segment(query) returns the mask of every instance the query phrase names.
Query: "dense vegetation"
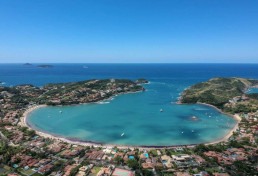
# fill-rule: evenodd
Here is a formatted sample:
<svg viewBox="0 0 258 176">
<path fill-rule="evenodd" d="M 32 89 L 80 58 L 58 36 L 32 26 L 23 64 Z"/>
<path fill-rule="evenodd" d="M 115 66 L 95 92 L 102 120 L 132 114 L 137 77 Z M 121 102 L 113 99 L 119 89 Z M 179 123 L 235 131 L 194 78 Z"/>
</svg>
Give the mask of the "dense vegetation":
<svg viewBox="0 0 258 176">
<path fill-rule="evenodd" d="M 199 83 L 190 87 L 182 93 L 181 100 L 182 103 L 199 103 L 197 102 L 205 103 L 217 106 L 217 107 L 221 107 L 231 99 L 237 96 L 242 96 L 247 89 L 252 86 L 258 83 L 257 82 L 256 80 L 245 79 L 241 78 L 213 78 L 206 82 Z"/>
<path fill-rule="evenodd" d="M 11 101 L 15 103 L 16 109 L 20 109 L 31 103 L 53 105 L 66 105 L 83 103 L 94 102 L 109 98 L 115 94 L 140 91 L 144 90 L 140 83 L 147 80 L 142 79 L 135 82 L 125 79 L 105 79 L 101 80 L 91 80 L 75 82 L 63 83 L 48 84 L 41 88 L 30 85 L 21 85 L 13 87 L 0 87 L 1 94 L 0 95 L 0 99 L 3 99 L 4 96 L 10 97 Z"/>
</svg>

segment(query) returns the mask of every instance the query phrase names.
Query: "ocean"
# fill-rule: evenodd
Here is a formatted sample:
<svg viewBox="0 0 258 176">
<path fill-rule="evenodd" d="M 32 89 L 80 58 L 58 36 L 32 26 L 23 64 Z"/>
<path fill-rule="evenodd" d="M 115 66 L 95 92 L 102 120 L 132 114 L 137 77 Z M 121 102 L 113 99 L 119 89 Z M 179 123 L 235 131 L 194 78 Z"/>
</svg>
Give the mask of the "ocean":
<svg viewBox="0 0 258 176">
<path fill-rule="evenodd" d="M 47 107 L 38 109 L 32 112 L 27 122 L 36 129 L 53 134 L 70 138 L 86 141 L 92 141 L 107 144 L 142 146 L 156 146 L 183 145 L 210 142 L 220 139 L 228 133 L 236 123 L 234 119 L 226 115 L 222 114 L 215 109 L 204 105 L 177 105 L 176 102 L 182 91 L 186 88 L 196 83 L 204 81 L 214 77 L 241 77 L 258 79 L 258 64 L 50 64 L 54 66 L 50 68 L 41 68 L 37 67 L 38 64 L 29 65 L 17 64 L 0 64 L 0 82 L 6 86 L 12 86 L 22 84 L 32 84 L 37 86 L 41 86 L 48 83 L 69 82 L 93 79 L 116 78 L 123 78 L 135 80 L 139 78 L 144 78 L 150 81 L 150 84 L 143 85 L 147 91 L 138 93 L 121 95 L 117 96 L 112 99 L 101 102 L 82 105 L 57 107 Z M 197 121 L 192 119 L 193 116 L 197 117 Z M 164 112 L 159 112 L 161 108 Z M 59 113 L 60 109 L 63 113 Z"/>
</svg>

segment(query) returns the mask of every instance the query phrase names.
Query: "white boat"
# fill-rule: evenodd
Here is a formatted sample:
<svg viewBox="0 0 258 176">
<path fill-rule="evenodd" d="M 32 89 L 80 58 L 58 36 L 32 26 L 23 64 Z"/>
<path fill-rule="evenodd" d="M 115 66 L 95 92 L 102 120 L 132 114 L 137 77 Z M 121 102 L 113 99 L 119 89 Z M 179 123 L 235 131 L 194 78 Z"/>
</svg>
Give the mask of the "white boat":
<svg viewBox="0 0 258 176">
<path fill-rule="evenodd" d="M 124 132 L 123 134 L 122 132 L 121 137 L 124 136 Z"/>
<path fill-rule="evenodd" d="M 61 109 L 59 112 L 60 113 L 62 113 Z"/>
<path fill-rule="evenodd" d="M 160 112 L 163 112 L 163 109 L 160 109 Z"/>
</svg>

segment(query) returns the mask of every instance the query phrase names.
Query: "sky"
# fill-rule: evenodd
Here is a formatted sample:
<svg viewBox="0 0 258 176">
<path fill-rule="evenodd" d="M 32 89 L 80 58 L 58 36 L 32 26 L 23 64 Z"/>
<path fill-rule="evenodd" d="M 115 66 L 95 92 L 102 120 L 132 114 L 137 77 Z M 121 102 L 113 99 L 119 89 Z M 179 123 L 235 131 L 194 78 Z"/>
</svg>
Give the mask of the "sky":
<svg viewBox="0 0 258 176">
<path fill-rule="evenodd" d="M 68 0 L 0 0 L 0 63 L 74 63 L 258 63 L 258 0 L 252 0 Z"/>
</svg>

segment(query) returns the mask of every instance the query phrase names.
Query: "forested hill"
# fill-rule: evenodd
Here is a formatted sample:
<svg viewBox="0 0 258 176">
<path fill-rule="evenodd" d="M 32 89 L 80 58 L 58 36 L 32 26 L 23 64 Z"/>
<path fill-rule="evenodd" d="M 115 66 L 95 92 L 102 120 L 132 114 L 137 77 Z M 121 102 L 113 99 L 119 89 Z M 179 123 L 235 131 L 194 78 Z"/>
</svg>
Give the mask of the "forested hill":
<svg viewBox="0 0 258 176">
<path fill-rule="evenodd" d="M 258 84 L 258 80 L 239 78 L 215 78 L 211 79 L 206 82 L 199 83 L 194 85 L 187 89 L 183 92 L 180 98 L 180 102 L 183 103 L 205 103 L 213 105 L 219 107 L 221 107 L 235 97 L 241 96 L 245 94 L 245 91 L 249 88 L 253 86 L 257 86 Z"/>
</svg>

